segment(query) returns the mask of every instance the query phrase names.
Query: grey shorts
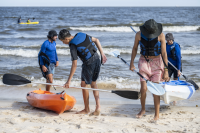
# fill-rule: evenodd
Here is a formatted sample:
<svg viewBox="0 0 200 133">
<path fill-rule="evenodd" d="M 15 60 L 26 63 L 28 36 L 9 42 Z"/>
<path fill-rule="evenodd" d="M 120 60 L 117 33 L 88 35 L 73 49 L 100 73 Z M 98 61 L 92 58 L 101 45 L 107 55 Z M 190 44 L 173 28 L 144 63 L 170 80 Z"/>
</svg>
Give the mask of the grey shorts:
<svg viewBox="0 0 200 133">
<path fill-rule="evenodd" d="M 84 80 L 86 84 L 90 84 L 93 82 L 91 81 L 96 81 L 98 78 L 100 71 L 101 63 L 99 58 L 97 59 L 96 59 L 90 63 L 86 63 L 82 64 L 82 68 L 81 79 L 83 82 Z"/>
<path fill-rule="evenodd" d="M 54 74 L 55 70 L 55 64 L 54 63 L 50 63 L 50 64 L 48 68 L 48 72 L 47 70 L 46 75 L 50 74 Z"/>
</svg>

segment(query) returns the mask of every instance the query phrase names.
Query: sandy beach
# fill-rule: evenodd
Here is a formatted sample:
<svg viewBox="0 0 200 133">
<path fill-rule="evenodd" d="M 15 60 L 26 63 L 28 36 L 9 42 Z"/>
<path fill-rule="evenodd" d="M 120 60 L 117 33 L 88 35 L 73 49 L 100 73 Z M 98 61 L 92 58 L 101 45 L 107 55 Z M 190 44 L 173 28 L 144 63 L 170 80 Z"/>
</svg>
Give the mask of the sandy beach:
<svg viewBox="0 0 200 133">
<path fill-rule="evenodd" d="M 131 59 L 132 51 L 135 39 L 135 33 L 131 30 L 130 25 L 137 31 L 140 30 L 139 26 L 143 25 L 146 20 L 153 19 L 163 24 L 163 34 L 172 33 L 176 41 L 181 47 L 182 65 L 183 73 L 189 79 L 194 80 L 200 87 L 200 72 L 199 68 L 200 64 L 200 22 L 200 7 L 175 7 L 173 2 L 158 2 L 164 5 L 160 7 L 135 7 L 137 2 L 132 3 L 120 1 L 129 5 L 127 7 L 100 7 L 100 5 L 93 7 L 52 7 L 41 7 L 42 3 L 46 5 L 53 3 L 41 1 L 38 2 L 39 7 L 32 7 L 31 3 L 38 1 L 28 1 L 30 6 L 20 7 L 15 7 L 15 2 L 20 5 L 20 1 L 15 1 L 11 2 L 8 0 L 8 4 L 13 4 L 14 7 L 0 7 L 0 41 L 0 124 L 0 133 L 99 133 L 141 133 L 145 132 L 162 133 L 200 133 L 200 91 L 196 91 L 190 99 L 177 102 L 176 106 L 170 106 L 161 101 L 160 118 L 156 123 L 152 121 L 154 114 L 154 104 L 152 94 L 147 93 L 146 104 L 146 113 L 140 120 L 135 117 L 140 110 L 140 100 L 132 100 L 126 99 L 112 93 L 100 92 L 101 116 L 95 116 L 76 114 L 77 111 L 81 111 L 84 107 L 83 98 L 81 89 L 65 89 L 56 87 L 56 91 L 51 87 L 51 92 L 57 93 L 64 90 L 67 94 L 75 97 L 77 102 L 74 108 L 59 115 L 54 112 L 40 109 L 30 106 L 26 99 L 27 92 L 40 89 L 45 90 L 45 85 L 31 84 L 20 86 L 8 86 L 3 84 L 2 79 L 4 74 L 8 73 L 22 76 L 34 82 L 46 82 L 46 78 L 43 78 L 38 64 L 38 54 L 44 41 L 47 40 L 47 35 L 50 30 L 55 30 L 58 34 L 61 29 L 68 29 L 72 35 L 76 35 L 79 31 L 99 39 L 102 45 L 103 50 L 107 57 L 107 62 L 102 66 L 97 83 L 99 89 L 114 90 L 128 90 L 139 91 L 140 87 L 140 79 L 136 73 L 129 71 L 129 69 L 121 60 L 110 55 L 111 51 L 119 51 L 122 58 L 129 63 Z M 61 85 L 65 84 L 70 73 L 72 64 L 69 46 L 58 39 L 56 41 L 56 49 L 60 66 L 56 67 L 53 83 Z M 70 85 L 80 87 L 82 67 L 82 61 L 78 58 L 77 68 Z M 95 108 L 95 102 L 92 91 L 90 91 L 90 111 L 93 112 Z M 17 21 L 20 17 L 24 23 L 30 17 L 32 22 L 38 21 L 40 24 L 18 24 Z M 134 62 L 137 72 L 140 55 L 139 50 Z M 61 6 L 68 6 L 70 2 L 66 2 Z M 76 2 L 76 4 L 86 3 L 86 0 L 81 2 Z M 170 3 L 174 5 L 171 7 L 165 7 Z M 180 80 L 186 80 L 181 75 Z M 61 4 L 57 0 L 53 2 Z M 150 3 L 142 2 L 142 5 Z M 108 2 L 98 1 L 107 4 Z M 91 3 L 98 4 L 96 1 Z M 118 2 L 116 0 L 112 5 Z"/>
<path fill-rule="evenodd" d="M 200 130 L 200 108 L 195 106 L 189 107 L 175 106 L 161 105 L 160 112 L 160 118 L 155 124 L 151 121 L 154 115 L 154 105 L 146 105 L 146 114 L 140 120 L 135 117 L 140 110 L 140 104 L 117 104 L 117 102 L 107 102 L 107 104 L 101 104 L 101 116 L 96 116 L 84 115 L 76 114 L 76 112 L 83 109 L 83 105 L 80 100 L 77 103 L 72 110 L 64 112 L 64 113 L 59 115 L 51 111 L 44 110 L 36 108 L 30 106 L 26 100 L 22 101 L 23 102 L 18 101 L 0 100 L 0 133 L 56 133 L 54 132 L 63 133 L 107 133 L 111 132 L 116 133 L 131 133 L 135 132 L 139 133 L 144 132 L 154 132 L 159 133 L 163 132 L 170 133 L 175 132 L 182 133 L 191 132 L 198 133 Z M 90 107 L 91 107 L 91 112 L 94 111 L 95 106 L 93 102 Z M 89 96 L 93 97 L 92 95 Z M 139 100 L 136 101 L 139 102 Z"/>
</svg>

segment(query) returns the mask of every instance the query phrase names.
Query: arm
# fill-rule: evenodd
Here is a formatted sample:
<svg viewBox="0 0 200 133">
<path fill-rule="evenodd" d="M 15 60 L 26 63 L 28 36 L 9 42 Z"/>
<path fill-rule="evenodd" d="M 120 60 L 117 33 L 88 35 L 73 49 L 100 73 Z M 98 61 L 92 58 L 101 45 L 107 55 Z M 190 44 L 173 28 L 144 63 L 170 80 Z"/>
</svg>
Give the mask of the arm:
<svg viewBox="0 0 200 133">
<path fill-rule="evenodd" d="M 178 43 L 175 47 L 176 56 L 177 62 L 178 76 L 179 77 L 180 76 L 181 62 L 181 51 L 179 46 Z"/>
<path fill-rule="evenodd" d="M 40 57 L 40 65 L 42 65 L 42 68 L 43 72 L 47 72 L 49 70 L 45 67 L 47 66 L 44 66 L 44 63 L 42 57 Z M 45 53 L 46 49 L 46 44 L 44 42 L 41 47 L 41 51 L 40 49 L 41 52 Z"/>
<path fill-rule="evenodd" d="M 45 53 L 46 49 L 46 44 L 44 42 L 41 47 L 40 53 L 41 52 Z M 40 57 L 40 65 L 44 65 L 44 63 L 42 59 L 42 57 Z"/>
<path fill-rule="evenodd" d="M 72 63 L 70 74 L 67 81 L 64 86 L 65 88 L 69 88 L 69 86 L 71 82 L 71 80 L 76 70 L 77 66 L 77 61 L 78 57 L 77 54 L 77 50 L 76 46 L 72 44 L 71 46 L 70 44 L 70 51 L 71 55 Z"/>
<path fill-rule="evenodd" d="M 104 53 L 101 45 L 99 39 L 92 37 L 92 40 L 96 45 L 100 52 L 103 59 L 103 65 L 107 60 L 107 58 Z"/>
<path fill-rule="evenodd" d="M 166 47 L 165 36 L 162 32 L 159 37 L 160 37 L 161 47 L 161 52 L 164 63 L 168 66 L 168 61 L 166 49 Z M 168 79 L 168 69 L 164 69 L 164 80 L 167 81 Z"/>
<path fill-rule="evenodd" d="M 70 74 L 67 81 L 64 86 L 65 88 L 69 88 L 69 86 L 71 82 L 71 80 L 76 70 L 77 66 L 77 60 L 73 60 L 72 62 L 72 66 L 71 69 Z"/>
<path fill-rule="evenodd" d="M 59 63 L 57 55 L 57 52 L 55 50 L 56 54 L 55 52 L 56 58 L 56 63 L 55 67 L 56 67 L 60 64 Z"/>
<path fill-rule="evenodd" d="M 177 69 L 180 70 L 181 66 L 181 53 L 180 48 L 177 44 L 175 47 L 176 56 L 177 60 Z"/>
<path fill-rule="evenodd" d="M 134 71 L 132 70 L 135 69 L 134 62 L 135 57 L 136 57 L 139 43 L 140 37 L 140 32 L 137 32 L 135 38 L 134 47 L 133 45 L 131 59 L 130 66 L 130 70 Z"/>
</svg>

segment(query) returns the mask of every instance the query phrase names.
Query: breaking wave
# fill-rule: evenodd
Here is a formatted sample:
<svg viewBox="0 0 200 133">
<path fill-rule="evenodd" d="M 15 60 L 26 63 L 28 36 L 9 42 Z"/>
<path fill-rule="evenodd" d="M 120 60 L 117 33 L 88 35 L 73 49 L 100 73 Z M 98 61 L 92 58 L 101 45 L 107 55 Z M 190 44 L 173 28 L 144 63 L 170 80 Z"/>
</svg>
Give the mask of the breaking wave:
<svg viewBox="0 0 200 133">
<path fill-rule="evenodd" d="M 0 48 L 0 55 L 4 56 L 8 55 L 13 56 L 30 57 L 37 57 L 39 52 L 39 50 L 23 49 L 22 48 L 18 49 L 6 49 Z M 128 48 L 103 48 L 105 54 L 109 55 L 111 53 L 109 52 L 115 51 L 119 51 L 120 53 L 127 54 L 131 54 L 132 52 L 132 48 L 126 49 Z M 200 54 L 200 49 L 190 49 L 186 50 L 181 50 L 182 55 L 191 55 Z M 70 51 L 69 48 L 65 48 L 63 49 L 57 48 L 57 54 L 60 55 L 70 55 Z M 139 49 L 137 53 L 139 54 Z"/>
<path fill-rule="evenodd" d="M 112 27 L 106 26 L 104 27 L 95 26 L 91 27 L 70 27 L 71 30 L 86 31 L 99 31 L 114 32 L 133 32 L 129 26 L 124 26 Z M 163 26 L 163 31 L 179 32 L 188 31 L 195 31 L 199 30 L 199 28 L 200 26 Z M 133 26 L 133 28 L 137 31 L 139 31 L 139 27 Z"/>
</svg>

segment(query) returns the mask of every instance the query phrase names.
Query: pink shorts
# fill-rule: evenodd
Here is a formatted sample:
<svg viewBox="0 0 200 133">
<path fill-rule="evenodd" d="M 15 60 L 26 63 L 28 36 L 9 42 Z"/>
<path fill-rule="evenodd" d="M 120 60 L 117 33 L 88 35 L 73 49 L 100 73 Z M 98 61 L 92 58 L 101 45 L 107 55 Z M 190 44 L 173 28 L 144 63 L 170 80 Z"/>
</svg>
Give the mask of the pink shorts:
<svg viewBox="0 0 200 133">
<path fill-rule="evenodd" d="M 144 57 L 145 56 L 140 56 L 139 62 L 138 64 L 139 72 L 142 76 L 148 80 L 152 81 L 153 82 L 159 82 L 163 80 L 162 78 L 164 71 L 164 65 L 161 57 L 160 55 L 157 57 L 152 59 L 148 59 L 151 61 L 147 62 Z M 144 79 L 140 78 L 140 81 L 145 81 Z"/>
</svg>

